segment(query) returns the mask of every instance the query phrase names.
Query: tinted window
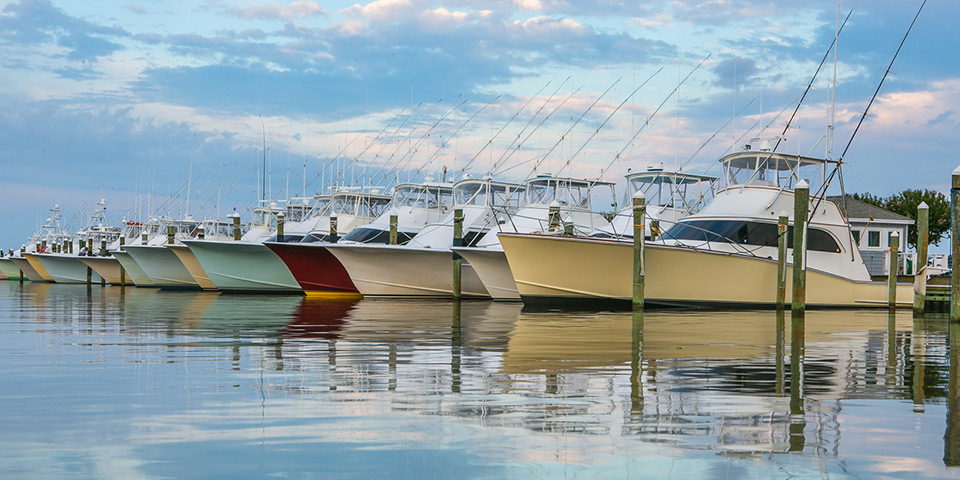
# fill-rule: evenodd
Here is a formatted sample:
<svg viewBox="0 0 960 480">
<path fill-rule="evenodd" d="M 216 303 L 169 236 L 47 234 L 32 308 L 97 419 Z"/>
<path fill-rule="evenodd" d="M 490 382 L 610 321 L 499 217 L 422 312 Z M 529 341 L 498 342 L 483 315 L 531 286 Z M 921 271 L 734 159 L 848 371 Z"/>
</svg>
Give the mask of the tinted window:
<svg viewBox="0 0 960 480">
<path fill-rule="evenodd" d="M 344 237 L 343 240 L 361 243 L 374 243 L 385 244 L 389 243 L 389 231 L 371 228 L 357 228 Z M 406 244 L 415 235 L 413 234 L 397 231 L 397 238 L 398 244 Z"/>
<path fill-rule="evenodd" d="M 690 240 L 704 242 L 713 242 L 736 243 L 745 245 L 768 246 L 776 247 L 778 243 L 778 233 L 776 224 L 733 220 L 702 220 L 700 221 L 688 221 L 679 223 L 665 233 L 664 237 L 682 240 Z M 830 234 L 823 230 L 811 228 L 808 231 L 808 250 L 839 253 L 840 249 L 837 243 Z M 793 247 L 793 227 L 789 226 L 787 236 L 788 249 Z"/>
</svg>

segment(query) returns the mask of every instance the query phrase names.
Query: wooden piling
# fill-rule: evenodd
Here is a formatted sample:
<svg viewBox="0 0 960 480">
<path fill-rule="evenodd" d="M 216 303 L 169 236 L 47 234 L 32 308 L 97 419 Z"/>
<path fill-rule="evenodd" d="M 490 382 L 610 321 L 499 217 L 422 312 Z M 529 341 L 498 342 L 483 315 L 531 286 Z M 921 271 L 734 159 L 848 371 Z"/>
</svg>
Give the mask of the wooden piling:
<svg viewBox="0 0 960 480">
<path fill-rule="evenodd" d="M 171 245 L 175 243 L 175 239 L 176 227 L 173 225 L 168 225 L 167 228 L 167 244 Z"/>
<path fill-rule="evenodd" d="M 240 241 L 241 237 L 240 216 L 236 213 L 232 213 L 233 227 L 233 235 L 234 241 Z"/>
<path fill-rule="evenodd" d="M 148 242 L 148 234 L 146 233 L 142 233 L 141 238 L 141 245 L 146 245 Z"/>
<path fill-rule="evenodd" d="M 574 224 L 571 222 L 567 222 L 565 223 L 564 224 L 564 230 L 563 234 L 566 236 L 573 236 L 574 234 Z"/>
<path fill-rule="evenodd" d="M 634 235 L 633 252 L 634 256 L 633 269 L 633 296 L 632 303 L 634 311 L 642 310 L 644 306 L 645 271 L 644 258 L 645 240 L 644 236 L 645 230 L 645 217 L 646 211 L 645 198 L 639 192 L 633 196 Z"/>
<path fill-rule="evenodd" d="M 658 239 L 660 231 L 660 225 L 659 220 L 651 220 L 651 231 L 650 240 L 655 241 Z"/>
<path fill-rule="evenodd" d="M 125 269 L 121 263 L 120 268 L 120 282 L 121 292 L 123 292 L 125 287 L 126 280 L 125 279 Z M 122 235 L 119 239 L 119 247 L 121 250 L 125 243 L 125 239 Z"/>
<path fill-rule="evenodd" d="M 786 289 L 787 237 L 789 217 L 785 211 L 780 214 L 778 221 L 778 258 L 777 281 L 777 288 L 776 307 L 777 311 L 783 311 L 785 307 Z"/>
<path fill-rule="evenodd" d="M 107 255 L 107 243 L 105 239 L 101 239 L 100 251 L 100 255 L 98 256 L 104 257 L 108 256 Z"/>
<path fill-rule="evenodd" d="M 918 226 L 917 245 L 917 256 L 914 269 L 915 273 L 914 282 L 914 297 L 913 310 L 915 315 L 923 315 L 925 308 L 926 286 L 926 274 L 929 234 L 929 206 L 923 201 L 918 207 L 918 213 L 917 222 Z"/>
<path fill-rule="evenodd" d="M 960 166 L 952 172 L 952 186 L 950 194 L 951 204 L 951 230 L 952 234 L 951 241 L 951 246 L 952 258 L 956 261 L 960 261 Z M 950 313 L 949 317 L 951 322 L 960 322 L 960 268 L 951 268 L 950 306 Z"/>
<path fill-rule="evenodd" d="M 337 243 L 338 239 L 338 218 L 335 214 L 330 216 L 329 220 L 330 224 L 329 233 L 329 243 Z"/>
<path fill-rule="evenodd" d="M 397 245 L 398 218 L 398 214 L 391 214 L 389 218 L 389 245 Z"/>
<path fill-rule="evenodd" d="M 560 205 L 555 201 L 549 205 L 548 209 L 548 213 L 549 231 L 555 231 L 559 228 L 560 220 Z"/>
<path fill-rule="evenodd" d="M 455 250 L 453 253 L 453 287 L 452 292 L 454 299 L 460 299 L 462 295 L 462 258 Z M 463 246 L 463 210 L 459 208 L 454 210 L 453 237 L 453 247 L 459 247 Z"/>
<path fill-rule="evenodd" d="M 893 232 L 890 236 L 890 245 L 889 249 L 890 255 L 889 261 L 888 288 L 888 308 L 892 310 L 896 308 L 896 289 L 898 274 L 898 259 L 900 238 L 899 233 Z"/>
<path fill-rule="evenodd" d="M 197 236 L 198 240 L 204 240 L 205 238 L 205 229 L 201 224 L 197 229 Z"/>
<path fill-rule="evenodd" d="M 807 223 L 809 211 L 809 184 L 804 180 L 800 180 L 795 187 L 793 246 L 793 275 L 792 316 L 803 317 L 805 313 L 806 256 L 807 252 Z"/>
<path fill-rule="evenodd" d="M 277 214 L 277 232 L 276 236 L 278 242 L 283 242 L 285 217 L 284 213 L 281 212 Z"/>
</svg>

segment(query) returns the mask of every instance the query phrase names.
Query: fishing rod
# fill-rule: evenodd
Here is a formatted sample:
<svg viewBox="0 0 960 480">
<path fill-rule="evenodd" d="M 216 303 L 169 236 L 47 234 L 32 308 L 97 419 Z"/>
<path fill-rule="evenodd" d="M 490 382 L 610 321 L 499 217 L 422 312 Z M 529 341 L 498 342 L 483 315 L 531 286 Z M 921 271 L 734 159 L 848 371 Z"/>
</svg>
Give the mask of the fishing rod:
<svg viewBox="0 0 960 480">
<path fill-rule="evenodd" d="M 384 169 L 398 153 L 406 142 L 407 144 L 413 135 L 417 130 L 417 126 L 424 122 L 442 102 L 442 97 L 422 116 L 411 127 L 402 140 L 398 141 L 395 147 L 388 158 L 382 161 L 380 167 L 371 177 L 373 180 L 369 183 L 374 184 L 386 180 L 388 176 L 399 168 L 400 162 L 404 157 L 403 155 L 395 162 L 392 168 L 384 172 Z M 411 119 L 416 108 L 408 117 L 404 124 Z M 399 132 L 399 128 L 395 133 Z"/>
<path fill-rule="evenodd" d="M 814 208 L 809 215 L 811 220 L 825 197 L 827 187 L 834 176 L 840 169 L 844 159 L 868 113 L 878 95 L 881 88 L 913 27 L 926 3 L 927 0 L 923 1 L 900 43 L 895 53 L 883 75 L 875 91 L 857 124 L 842 153 L 838 159 L 834 168 L 830 175 L 817 191 L 818 201 Z M 843 187 L 842 172 L 840 175 L 841 193 L 845 199 L 845 191 Z M 823 193 L 821 197 L 821 190 Z"/>
<path fill-rule="evenodd" d="M 535 98 L 552 82 L 548 81 L 545 85 L 526 101 L 506 123 L 497 131 L 469 161 L 464 164 L 454 176 L 465 174 L 467 169 L 496 139 L 506 128 L 511 123 L 520 115 L 533 100 Z"/>
<path fill-rule="evenodd" d="M 550 111 L 527 135 L 514 147 L 514 142 L 505 150 L 501 157 L 492 167 L 489 173 L 491 175 L 502 173 L 518 166 L 534 160 L 539 157 L 535 157 L 503 170 L 499 170 L 511 156 L 521 149 L 524 144 L 557 112 L 584 87 L 581 85 L 567 96 Z M 563 85 L 561 85 L 550 98 L 546 99 L 539 109 L 524 128 L 524 131 L 530 123 L 559 91 Z M 522 130 L 517 137 L 519 139 L 523 132 Z"/>
<path fill-rule="evenodd" d="M 415 112 L 419 109 L 423 102 L 421 102 L 412 110 L 410 116 L 409 114 L 405 120 L 398 125 L 390 137 L 392 139 L 396 138 L 401 129 L 405 126 Z M 380 166 L 374 174 L 370 176 L 365 176 L 365 179 L 369 179 L 374 177 L 382 171 L 388 160 L 380 161 Z M 374 160 L 381 157 L 380 156 L 386 148 L 389 142 L 382 142 L 380 148 L 374 156 Z"/>
<path fill-rule="evenodd" d="M 463 128 L 468 124 L 485 109 L 490 105 L 500 99 L 503 95 L 497 95 L 496 97 L 479 109 L 460 125 L 453 133 L 449 135 L 447 139 L 442 141 L 434 153 L 428 158 L 426 162 L 422 165 L 414 172 L 413 176 L 419 175 L 422 171 L 424 169 L 432 163 L 434 159 L 438 156 L 449 140 L 457 135 L 460 131 Z"/>
<path fill-rule="evenodd" d="M 633 142 L 639 135 L 650 123 L 653 118 L 662 108 L 666 103 L 693 74 L 712 56 L 712 52 L 702 59 L 676 86 L 663 100 L 658 106 L 646 119 L 640 127 L 630 138 L 620 150 L 616 154 L 613 158 L 601 171 L 599 176 L 590 185 L 587 190 L 588 194 L 597 183 L 602 179 L 604 174 L 619 160 L 624 152 L 630 147 Z"/>
<path fill-rule="evenodd" d="M 341 182 L 348 168 L 352 169 L 355 164 L 359 162 L 359 158 L 376 143 L 393 123 L 395 121 L 407 110 L 402 108 L 397 114 L 393 116 L 389 122 L 384 127 L 374 138 L 371 142 L 352 158 L 352 160 L 339 172 L 337 177 L 334 179 L 333 184 L 336 185 Z"/>
<path fill-rule="evenodd" d="M 644 86 L 664 69 L 661 67 L 636 88 L 612 111 L 579 148 L 574 154 L 570 156 L 564 166 L 558 170 L 557 175 L 560 175 L 571 163 L 583 150 L 609 121 L 623 106 L 628 101 Z"/>
</svg>

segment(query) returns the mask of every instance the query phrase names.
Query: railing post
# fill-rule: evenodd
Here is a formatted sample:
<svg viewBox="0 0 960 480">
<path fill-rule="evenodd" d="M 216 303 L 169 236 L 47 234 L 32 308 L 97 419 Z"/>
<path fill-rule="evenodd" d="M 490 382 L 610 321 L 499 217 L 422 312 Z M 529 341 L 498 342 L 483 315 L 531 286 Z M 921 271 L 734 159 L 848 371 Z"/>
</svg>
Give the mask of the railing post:
<svg viewBox="0 0 960 480">
<path fill-rule="evenodd" d="M 792 315 L 801 318 L 805 315 L 806 297 L 805 285 L 806 276 L 807 244 L 807 222 L 809 211 L 809 184 L 804 180 L 800 180 L 795 187 L 793 246 L 793 276 Z"/>
</svg>

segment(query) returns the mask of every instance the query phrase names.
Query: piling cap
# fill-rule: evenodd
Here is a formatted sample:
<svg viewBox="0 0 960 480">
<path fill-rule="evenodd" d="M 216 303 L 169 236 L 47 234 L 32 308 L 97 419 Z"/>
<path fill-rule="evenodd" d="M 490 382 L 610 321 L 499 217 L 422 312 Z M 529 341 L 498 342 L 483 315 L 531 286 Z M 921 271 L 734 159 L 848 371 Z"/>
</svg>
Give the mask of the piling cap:
<svg viewBox="0 0 960 480">
<path fill-rule="evenodd" d="M 809 183 L 804 179 L 802 180 L 801 180 L 796 184 L 795 189 L 809 189 Z"/>
<path fill-rule="evenodd" d="M 785 210 L 782 210 L 779 214 L 780 217 L 789 217 L 789 213 Z"/>
<path fill-rule="evenodd" d="M 560 207 L 560 203 L 555 200 L 548 205 L 551 207 Z"/>
<path fill-rule="evenodd" d="M 929 209 L 929 207 L 925 202 L 921 202 L 918 206 L 918 209 Z"/>
<path fill-rule="evenodd" d="M 637 198 L 645 198 L 645 197 L 642 191 L 638 190 L 633 194 L 632 198 L 636 199 Z"/>
<path fill-rule="evenodd" d="M 328 217 L 331 219 L 337 219 L 338 217 L 337 213 L 335 212 Z"/>
<path fill-rule="evenodd" d="M 955 176 L 960 176 L 960 166 L 957 167 L 957 168 L 953 170 L 952 175 Z"/>
</svg>

